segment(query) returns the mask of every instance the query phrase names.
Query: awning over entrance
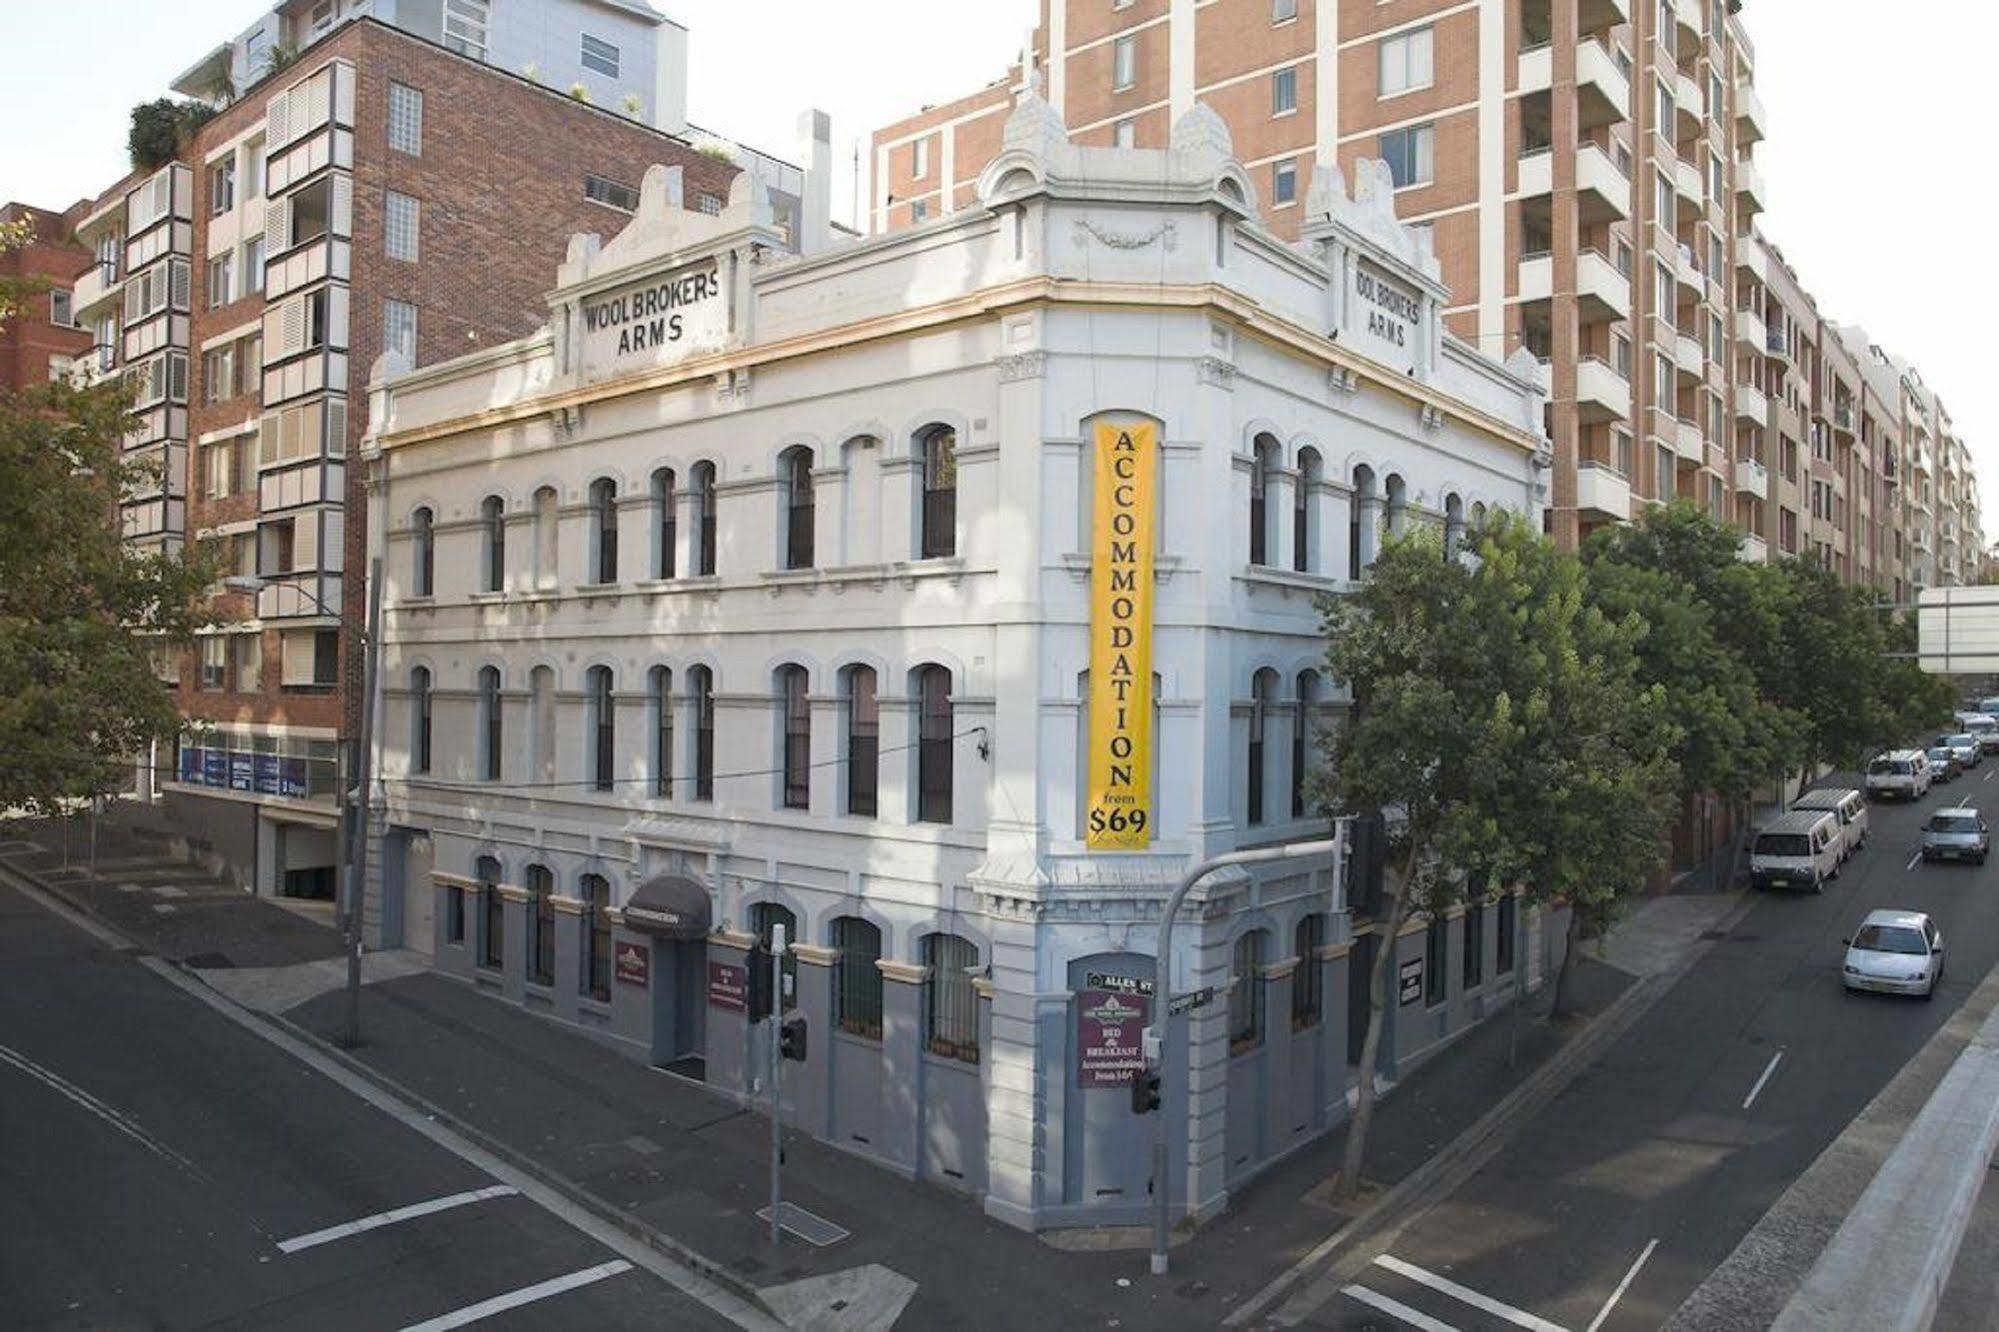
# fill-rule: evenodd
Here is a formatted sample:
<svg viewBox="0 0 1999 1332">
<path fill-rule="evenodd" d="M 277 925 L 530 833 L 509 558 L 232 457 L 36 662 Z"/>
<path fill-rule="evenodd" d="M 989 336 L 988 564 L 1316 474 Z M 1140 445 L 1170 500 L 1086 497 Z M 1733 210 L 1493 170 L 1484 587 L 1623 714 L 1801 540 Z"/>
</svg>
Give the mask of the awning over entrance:
<svg viewBox="0 0 1999 1332">
<path fill-rule="evenodd" d="M 701 940 L 709 933 L 711 917 L 708 891 L 700 881 L 678 874 L 657 876 L 643 884 L 623 908 L 624 919 L 629 928 L 658 937 L 676 940 Z"/>
</svg>

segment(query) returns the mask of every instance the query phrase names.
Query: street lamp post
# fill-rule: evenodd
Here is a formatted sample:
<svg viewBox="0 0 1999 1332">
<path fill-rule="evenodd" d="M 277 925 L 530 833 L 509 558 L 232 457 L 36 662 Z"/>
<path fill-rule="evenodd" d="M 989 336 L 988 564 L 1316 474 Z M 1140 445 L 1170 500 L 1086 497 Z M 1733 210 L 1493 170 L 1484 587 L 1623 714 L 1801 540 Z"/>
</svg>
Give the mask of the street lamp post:
<svg viewBox="0 0 1999 1332">
<path fill-rule="evenodd" d="M 381 558 L 372 558 L 369 571 L 367 624 L 361 635 L 364 650 L 363 689 L 358 757 L 351 766 L 341 762 L 344 746 L 336 748 L 336 868 L 339 875 L 340 917 L 347 960 L 346 1009 L 341 1044 L 349 1049 L 360 1044 L 360 998 L 363 950 L 362 908 L 373 777 L 372 748 L 375 701 L 378 688 L 381 598 Z M 256 595 L 269 583 L 258 576 L 232 576 L 222 580 L 226 590 Z M 300 587 L 298 591 L 324 613 L 332 616 L 352 632 L 343 611 L 328 606 L 317 594 Z M 349 819 L 349 796 L 346 778 L 352 772 L 356 787 L 354 819 Z"/>
</svg>

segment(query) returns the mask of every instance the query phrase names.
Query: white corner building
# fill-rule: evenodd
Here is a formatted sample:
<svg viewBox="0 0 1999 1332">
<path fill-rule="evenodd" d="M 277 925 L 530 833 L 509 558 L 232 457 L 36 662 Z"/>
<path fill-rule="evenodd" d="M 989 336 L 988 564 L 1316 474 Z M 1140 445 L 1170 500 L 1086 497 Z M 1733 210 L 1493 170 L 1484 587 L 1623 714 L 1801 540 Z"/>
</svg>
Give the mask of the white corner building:
<svg viewBox="0 0 1999 1332">
<path fill-rule="evenodd" d="M 436 968 L 742 1100 L 760 1075 L 761 1036 L 745 1014 L 745 957 L 783 923 L 787 1002 L 807 1018 L 809 1058 L 784 1065 L 785 1113 L 802 1129 L 901 1172 L 975 1195 L 989 1214 L 1024 1228 L 1130 1222 L 1147 1214 L 1149 1165 L 1128 1089 L 1137 1024 L 1158 1013 L 1151 943 L 1164 899 L 1193 861 L 1237 849 L 1328 834 L 1301 778 L 1342 699 L 1325 672 L 1320 605 L 1362 574 L 1383 535 L 1428 522 L 1454 536 L 1498 507 L 1541 521 L 1549 454 L 1532 358 L 1502 368 L 1442 332 L 1443 290 L 1426 234 L 1399 225 L 1382 164 L 1317 171 L 1300 242 L 1267 232 L 1220 119 L 1196 105 L 1162 151 L 1079 147 L 1032 91 L 1019 101 L 973 205 L 925 225 L 837 247 L 808 215 L 797 255 L 786 253 L 762 184 L 746 175 L 719 216 L 683 210 L 677 173 L 656 166 L 621 234 L 573 237 L 540 333 L 418 371 L 378 363 L 366 461 L 383 622 L 374 734 L 382 853 L 370 865 L 374 940 L 432 952 Z M 1210 1216 L 1244 1178 L 1344 1118 L 1375 933 L 1333 864 L 1308 862 L 1276 873 L 1220 872 L 1195 891 L 1176 933 L 1175 992 L 1213 992 L 1168 1026 L 1170 1199 L 1177 1216 Z M 1147 830 L 1137 850 L 1091 850 L 1086 833 L 1097 431 L 1104 424 L 1156 434 Z M 1405 932 L 1384 1062 L 1404 1068 L 1539 980 L 1549 940 L 1508 901 Z"/>
</svg>

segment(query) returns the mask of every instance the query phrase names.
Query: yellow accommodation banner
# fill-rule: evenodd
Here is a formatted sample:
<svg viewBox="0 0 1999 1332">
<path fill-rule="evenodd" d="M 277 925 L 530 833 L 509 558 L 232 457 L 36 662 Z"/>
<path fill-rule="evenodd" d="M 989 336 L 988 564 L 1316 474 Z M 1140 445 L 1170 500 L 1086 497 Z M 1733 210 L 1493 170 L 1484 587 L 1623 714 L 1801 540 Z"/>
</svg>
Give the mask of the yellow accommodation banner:
<svg viewBox="0 0 1999 1332">
<path fill-rule="evenodd" d="M 1152 669 L 1157 450 L 1156 428 L 1152 423 L 1132 422 L 1096 425 L 1091 583 L 1088 799 L 1086 803 L 1086 847 L 1091 850 L 1131 850 L 1149 847 L 1152 830 Z"/>
</svg>

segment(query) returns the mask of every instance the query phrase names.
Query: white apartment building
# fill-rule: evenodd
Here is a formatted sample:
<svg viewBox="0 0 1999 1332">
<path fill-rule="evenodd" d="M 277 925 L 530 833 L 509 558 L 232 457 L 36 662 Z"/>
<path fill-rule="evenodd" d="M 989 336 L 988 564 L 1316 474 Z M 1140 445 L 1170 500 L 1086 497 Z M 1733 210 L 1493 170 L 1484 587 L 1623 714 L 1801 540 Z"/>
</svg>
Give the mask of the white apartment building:
<svg viewBox="0 0 1999 1332">
<path fill-rule="evenodd" d="M 862 243 L 783 254 L 761 186 L 743 177 L 719 216 L 683 211 L 677 171 L 652 170 L 633 220 L 614 238 L 574 237 L 538 334 L 418 370 L 378 363 L 366 444 L 372 554 L 383 561 L 382 687 L 375 701 L 384 849 L 373 870 L 385 940 L 432 951 L 437 968 L 739 1099 L 751 1090 L 755 1047 L 742 993 L 749 950 L 786 926 L 787 1004 L 807 1016 L 811 1057 L 786 1071 L 785 1113 L 798 1127 L 896 1170 L 975 1195 L 989 1214 L 1024 1228 L 1134 1221 L 1146 1214 L 1150 1172 L 1128 1092 L 1136 1028 L 1160 1002 L 1151 943 L 1163 900 L 1192 861 L 1237 848 L 1326 835 L 1302 780 L 1341 700 L 1324 668 L 1319 604 L 1362 577 L 1382 534 L 1430 522 L 1454 540 L 1496 507 L 1541 517 L 1549 455 L 1531 359 L 1500 367 L 1443 332 L 1444 289 L 1425 237 L 1398 224 L 1384 167 L 1319 172 L 1299 241 L 1274 236 L 1219 118 L 1197 106 L 1159 149 L 1078 146 L 1031 92 L 1015 108 L 972 207 Z M 1166 1107 L 1175 1212 L 1206 1217 L 1250 1174 L 1342 1119 L 1365 1008 L 1348 997 L 1378 945 L 1330 861 L 1210 878 L 1182 919 L 1172 985 L 1214 997 L 1169 1022 L 1165 1056 L 1187 1094 Z M 1545 966 L 1558 922 L 1531 922 L 1507 899 L 1404 931 L 1388 1063 L 1403 1068 L 1508 1001 Z M 1117 724 L 1091 678 L 1104 513 L 1130 502 L 1155 523 L 1133 624 L 1150 658 L 1150 717 Z M 1132 724 L 1150 776 L 1129 779 L 1150 825 L 1120 851 L 1091 844 L 1091 728 Z M 1154 495 L 1140 501 L 1106 480 L 1128 443 Z"/>
</svg>

